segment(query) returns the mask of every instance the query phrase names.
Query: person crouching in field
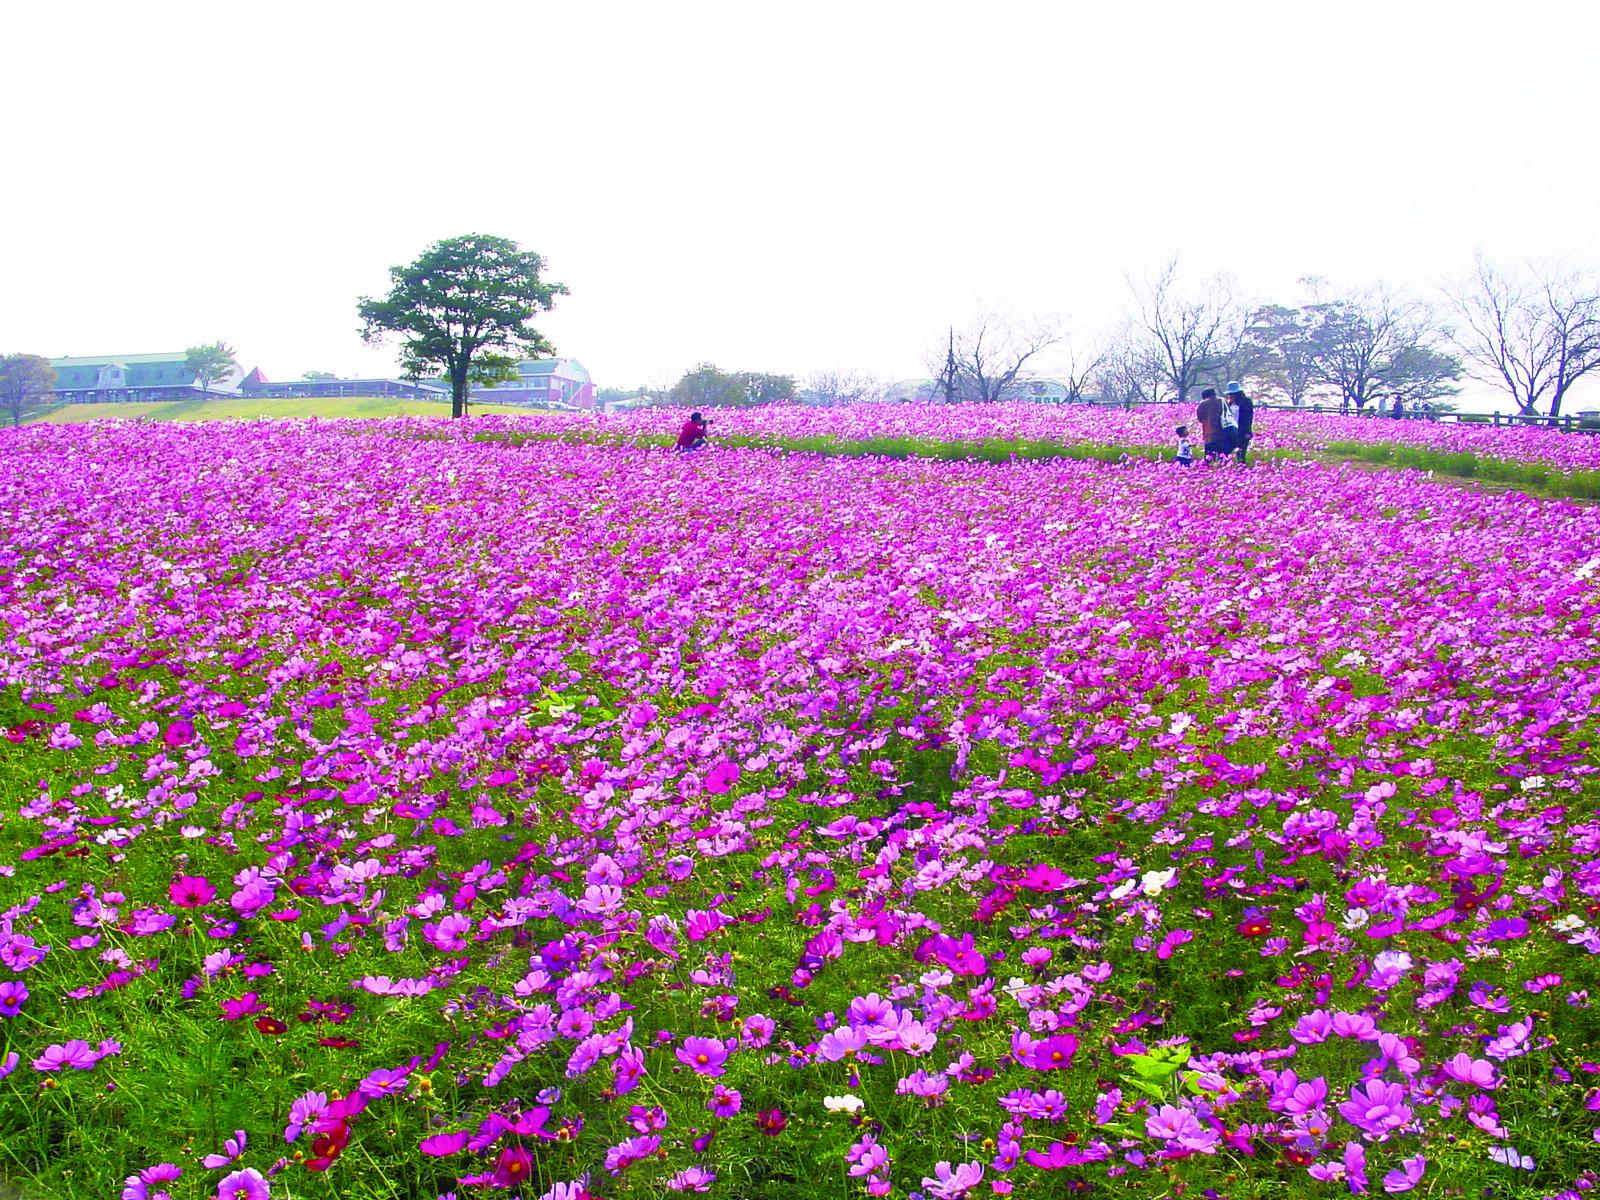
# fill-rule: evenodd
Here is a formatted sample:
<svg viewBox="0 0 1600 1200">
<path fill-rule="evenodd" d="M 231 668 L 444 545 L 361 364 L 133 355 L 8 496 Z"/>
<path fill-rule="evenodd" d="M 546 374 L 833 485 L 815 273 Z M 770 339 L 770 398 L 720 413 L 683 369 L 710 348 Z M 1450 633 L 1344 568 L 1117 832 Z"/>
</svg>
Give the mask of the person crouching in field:
<svg viewBox="0 0 1600 1200">
<path fill-rule="evenodd" d="M 1193 448 L 1187 426 L 1178 426 L 1176 429 L 1177 445 L 1175 461 L 1178 465 L 1188 467 L 1193 465 Z"/>
<path fill-rule="evenodd" d="M 676 449 L 680 452 L 690 452 L 704 447 L 707 443 L 709 422 L 696 410 L 682 426 L 676 442 Z"/>
</svg>

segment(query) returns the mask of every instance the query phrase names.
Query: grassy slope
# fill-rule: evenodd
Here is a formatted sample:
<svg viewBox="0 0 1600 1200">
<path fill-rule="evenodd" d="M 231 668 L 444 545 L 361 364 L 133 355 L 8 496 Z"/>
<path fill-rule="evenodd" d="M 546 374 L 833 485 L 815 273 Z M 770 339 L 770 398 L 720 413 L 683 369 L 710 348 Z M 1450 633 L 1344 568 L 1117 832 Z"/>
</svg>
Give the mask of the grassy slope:
<svg viewBox="0 0 1600 1200">
<path fill-rule="evenodd" d="M 54 409 L 35 419 L 40 423 L 79 423 L 103 419 L 144 419 L 167 421 L 240 420 L 280 417 L 294 418 L 315 417 L 327 419 L 354 417 L 449 416 L 448 404 L 405 398 L 369 397 L 328 398 L 196 400 L 167 402 L 136 402 L 112 404 L 77 404 Z M 524 407 L 474 404 L 472 412 L 523 415 L 541 411 Z"/>
</svg>

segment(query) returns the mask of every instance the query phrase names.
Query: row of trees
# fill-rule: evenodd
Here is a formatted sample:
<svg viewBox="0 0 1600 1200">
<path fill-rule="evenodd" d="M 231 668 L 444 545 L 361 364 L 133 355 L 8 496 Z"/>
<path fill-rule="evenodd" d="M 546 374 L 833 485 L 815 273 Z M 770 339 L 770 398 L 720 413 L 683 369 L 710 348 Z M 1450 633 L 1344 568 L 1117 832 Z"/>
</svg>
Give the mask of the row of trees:
<svg viewBox="0 0 1600 1200">
<path fill-rule="evenodd" d="M 727 372 L 712 364 L 700 364 L 686 372 L 669 388 L 654 395 L 655 402 L 695 409 L 723 407 L 738 407 L 791 402 L 796 398 L 795 380 L 792 376 L 748 371 Z"/>
<path fill-rule="evenodd" d="M 1473 274 L 1442 289 L 1441 303 L 1379 285 L 1337 291 L 1321 278 L 1303 278 L 1296 304 L 1241 302 L 1226 275 L 1196 283 L 1185 279 L 1175 258 L 1152 276 L 1130 281 L 1131 309 L 1112 333 L 1089 348 L 1075 347 L 1058 320 L 1021 321 L 995 312 L 983 313 L 929 354 L 928 366 L 940 393 L 954 400 L 985 401 L 1018 396 L 1023 373 L 1055 374 L 1070 401 L 1092 395 L 1116 402 L 1188 401 L 1200 388 L 1240 379 L 1255 393 L 1285 403 L 1330 402 L 1358 410 L 1397 399 L 1410 406 L 1455 395 L 1465 374 L 1501 388 L 1524 414 L 1558 415 L 1573 386 L 1600 366 L 1600 278 L 1587 272 L 1534 267 L 1510 273 L 1479 257 Z M 1053 372 L 1039 366 L 1053 356 Z"/>
</svg>

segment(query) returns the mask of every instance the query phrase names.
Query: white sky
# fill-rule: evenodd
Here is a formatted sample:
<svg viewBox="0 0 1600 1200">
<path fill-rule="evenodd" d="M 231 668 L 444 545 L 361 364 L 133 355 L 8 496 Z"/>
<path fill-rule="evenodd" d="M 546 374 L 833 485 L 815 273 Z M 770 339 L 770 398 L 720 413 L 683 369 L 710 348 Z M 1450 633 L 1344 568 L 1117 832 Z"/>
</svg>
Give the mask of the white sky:
<svg viewBox="0 0 1600 1200">
<path fill-rule="evenodd" d="M 0 188 L 0 350 L 60 355 L 163 351 L 221 338 L 276 380 L 314 369 L 389 375 L 396 354 L 360 343 L 354 305 L 435 239 L 476 231 L 505 236 L 541 253 L 572 293 L 542 325 L 561 352 L 581 359 L 602 385 L 668 382 L 693 363 L 785 372 L 856 366 L 893 379 L 921 375 L 926 348 L 983 303 L 1065 314 L 1085 340 L 1113 324 L 1129 303 L 1124 273 L 1146 271 L 1176 251 L 1196 279 L 1226 269 L 1248 296 L 1291 300 L 1298 275 L 1422 285 L 1464 271 L 1477 247 L 1501 261 L 1554 256 L 1600 267 L 1600 160 L 1591 143 L 1600 97 L 1600 6 L 1586 0 L 1209 3 L 836 0 L 636 3 L 627 0 L 119 3 L 38 0 L 0 9 L 0 103 L 8 160 Z"/>
</svg>

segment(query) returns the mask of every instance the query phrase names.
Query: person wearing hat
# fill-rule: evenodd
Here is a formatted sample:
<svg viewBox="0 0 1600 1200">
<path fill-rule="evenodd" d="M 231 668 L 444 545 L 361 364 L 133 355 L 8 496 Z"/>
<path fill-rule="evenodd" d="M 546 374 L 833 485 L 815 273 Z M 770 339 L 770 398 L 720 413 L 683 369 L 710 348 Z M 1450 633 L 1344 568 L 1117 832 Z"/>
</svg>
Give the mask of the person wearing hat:
<svg viewBox="0 0 1600 1200">
<path fill-rule="evenodd" d="M 1253 434 L 1253 400 L 1247 395 L 1239 381 L 1229 381 L 1225 388 L 1225 402 L 1234 415 L 1233 446 L 1236 459 L 1242 466 L 1246 461 L 1246 453 Z"/>
</svg>

